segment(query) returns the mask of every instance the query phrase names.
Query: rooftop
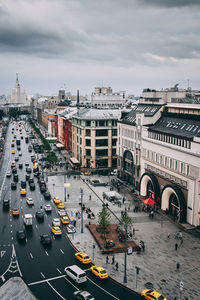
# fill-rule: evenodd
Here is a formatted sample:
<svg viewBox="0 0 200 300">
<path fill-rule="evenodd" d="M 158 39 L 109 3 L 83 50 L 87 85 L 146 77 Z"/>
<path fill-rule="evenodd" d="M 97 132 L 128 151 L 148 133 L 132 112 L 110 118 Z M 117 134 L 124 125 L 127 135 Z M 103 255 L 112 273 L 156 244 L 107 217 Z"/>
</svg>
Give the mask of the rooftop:
<svg viewBox="0 0 200 300">
<path fill-rule="evenodd" d="M 118 119 L 119 111 L 118 109 L 98 109 L 91 108 L 87 109 L 83 109 L 79 110 L 79 112 L 73 116 L 74 118 L 88 120 L 110 120 L 110 119 L 114 120 Z"/>
</svg>

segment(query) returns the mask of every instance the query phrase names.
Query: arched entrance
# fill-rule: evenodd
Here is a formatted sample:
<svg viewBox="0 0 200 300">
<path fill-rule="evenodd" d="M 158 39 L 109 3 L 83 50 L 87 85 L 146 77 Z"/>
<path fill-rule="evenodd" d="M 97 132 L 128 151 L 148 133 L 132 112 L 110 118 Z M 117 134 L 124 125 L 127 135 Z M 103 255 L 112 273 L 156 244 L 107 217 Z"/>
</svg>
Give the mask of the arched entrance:
<svg viewBox="0 0 200 300">
<path fill-rule="evenodd" d="M 135 184 L 134 173 L 134 161 L 132 153 L 128 150 L 126 150 L 123 155 L 123 179 L 127 182 L 134 185 Z"/>
<path fill-rule="evenodd" d="M 161 195 L 161 209 L 169 212 L 174 218 L 176 220 L 179 222 L 185 222 L 187 213 L 186 204 L 185 198 L 181 189 L 176 186 L 170 185 L 166 185 L 163 189 Z"/>
<path fill-rule="evenodd" d="M 153 174 L 149 173 L 144 173 L 141 178 L 140 181 L 140 195 L 144 197 L 149 197 L 155 201 L 159 203 L 156 204 L 160 205 L 160 201 L 159 195 L 160 197 L 160 191 L 159 184 L 156 177 Z"/>
</svg>

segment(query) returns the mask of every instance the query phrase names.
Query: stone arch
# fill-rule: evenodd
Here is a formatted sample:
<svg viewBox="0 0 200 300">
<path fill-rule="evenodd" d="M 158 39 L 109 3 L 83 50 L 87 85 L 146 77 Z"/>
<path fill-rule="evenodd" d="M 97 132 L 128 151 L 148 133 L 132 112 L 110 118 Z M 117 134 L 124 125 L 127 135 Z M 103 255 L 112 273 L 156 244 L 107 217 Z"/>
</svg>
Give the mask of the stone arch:
<svg viewBox="0 0 200 300">
<path fill-rule="evenodd" d="M 133 153 L 132 155 L 131 151 L 127 150 L 125 150 L 123 154 L 123 170 L 126 170 L 126 157 L 130 162 L 131 160 L 131 172 L 133 175 L 133 168 L 134 162 Z"/>
<path fill-rule="evenodd" d="M 140 195 L 144 197 L 149 196 L 148 193 L 148 185 L 151 184 L 152 188 L 152 193 L 151 197 L 154 201 L 158 202 L 160 200 L 159 195 L 160 197 L 160 191 L 159 184 L 157 179 L 153 174 L 149 173 L 145 173 L 141 176 L 140 183 Z M 158 204 L 160 204 L 159 202 Z"/>
<path fill-rule="evenodd" d="M 175 217 L 177 221 L 181 222 L 185 222 L 186 221 L 187 211 L 187 207 L 186 203 L 185 198 L 181 189 L 176 186 L 175 186 L 169 184 L 164 187 L 161 193 L 161 209 L 167 211 Z"/>
</svg>

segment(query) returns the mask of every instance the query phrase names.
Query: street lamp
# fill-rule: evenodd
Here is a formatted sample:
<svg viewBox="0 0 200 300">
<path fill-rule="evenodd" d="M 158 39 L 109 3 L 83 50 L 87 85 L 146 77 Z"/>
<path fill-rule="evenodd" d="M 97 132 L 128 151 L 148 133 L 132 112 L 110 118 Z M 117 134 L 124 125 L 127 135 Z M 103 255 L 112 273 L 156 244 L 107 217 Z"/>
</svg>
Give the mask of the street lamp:
<svg viewBox="0 0 200 300">
<path fill-rule="evenodd" d="M 80 188 L 80 192 L 81 206 L 81 233 L 83 233 L 83 190 L 84 189 Z"/>
<path fill-rule="evenodd" d="M 125 231 L 125 245 L 124 260 L 124 278 L 123 282 L 126 283 L 127 283 L 127 224 L 125 221 L 124 225 Z M 125 200 L 124 205 L 125 203 L 125 217 L 127 214 L 127 204 L 128 204 Z"/>
</svg>

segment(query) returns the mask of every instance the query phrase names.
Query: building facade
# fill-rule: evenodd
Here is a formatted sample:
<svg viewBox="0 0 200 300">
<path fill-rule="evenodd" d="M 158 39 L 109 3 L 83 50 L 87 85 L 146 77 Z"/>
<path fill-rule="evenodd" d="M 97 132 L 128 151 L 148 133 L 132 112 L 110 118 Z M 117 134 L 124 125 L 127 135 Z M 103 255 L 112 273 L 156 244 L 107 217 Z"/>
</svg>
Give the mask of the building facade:
<svg viewBox="0 0 200 300">
<path fill-rule="evenodd" d="M 114 168 L 116 168 L 117 164 L 116 148 L 117 140 L 117 128 L 118 110 L 114 110 L 93 109 L 81 109 L 72 118 L 72 153 L 75 158 L 79 161 L 81 167 L 108 171 Z"/>
<path fill-rule="evenodd" d="M 92 107 L 101 108 L 115 108 L 124 106 L 126 101 L 125 94 L 125 92 L 123 91 L 118 92 L 120 93 L 113 93 L 111 88 L 109 87 L 96 87 L 94 92 L 92 93 L 91 98 L 91 105 Z"/>
</svg>

